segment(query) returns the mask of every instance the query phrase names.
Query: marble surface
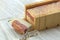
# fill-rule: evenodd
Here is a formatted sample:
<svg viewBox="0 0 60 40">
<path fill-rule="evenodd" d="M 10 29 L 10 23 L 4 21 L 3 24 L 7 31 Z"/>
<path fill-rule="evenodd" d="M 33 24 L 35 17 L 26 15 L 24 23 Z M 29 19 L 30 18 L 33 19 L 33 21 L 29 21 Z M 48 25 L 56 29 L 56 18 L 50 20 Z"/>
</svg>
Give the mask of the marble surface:
<svg viewBox="0 0 60 40">
<path fill-rule="evenodd" d="M 24 8 L 25 10 L 24 5 L 26 4 L 38 1 L 41 1 L 39 0 L 34 0 L 36 1 L 32 0 L 0 0 L 0 40 L 19 40 L 21 37 L 22 36 L 18 34 L 13 30 L 14 29 L 10 27 L 12 26 L 8 23 L 8 19 L 12 18 L 13 17 L 25 18 L 24 17 Z M 10 25 L 10 26 L 9 27 L 9 25 Z"/>
<path fill-rule="evenodd" d="M 25 10 L 24 5 L 26 4 L 38 1 L 41 1 L 39 0 L 0 0 L 0 40 L 20 40 L 23 36 L 24 35 L 19 35 L 19 34 L 15 32 L 11 25 L 9 24 L 8 20 L 13 17 L 24 18 L 24 8 Z M 28 38 L 28 40 L 60 40 L 60 27 L 56 27 L 58 28 L 48 29 L 50 30 L 41 31 L 37 37 Z"/>
</svg>

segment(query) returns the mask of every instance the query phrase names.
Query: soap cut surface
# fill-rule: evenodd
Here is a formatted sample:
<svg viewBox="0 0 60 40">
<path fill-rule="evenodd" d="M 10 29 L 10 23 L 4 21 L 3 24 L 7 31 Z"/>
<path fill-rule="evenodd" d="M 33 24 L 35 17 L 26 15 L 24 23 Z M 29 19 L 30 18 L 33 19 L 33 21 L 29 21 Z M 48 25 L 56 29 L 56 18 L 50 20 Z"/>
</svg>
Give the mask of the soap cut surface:
<svg viewBox="0 0 60 40">
<path fill-rule="evenodd" d="M 10 23 L 16 32 L 21 33 L 19 34 L 23 34 L 27 32 L 26 31 L 31 27 L 31 24 L 26 21 L 22 19 L 16 19 L 18 18 L 14 19 L 16 18 L 12 19 L 11 19 Z"/>
</svg>

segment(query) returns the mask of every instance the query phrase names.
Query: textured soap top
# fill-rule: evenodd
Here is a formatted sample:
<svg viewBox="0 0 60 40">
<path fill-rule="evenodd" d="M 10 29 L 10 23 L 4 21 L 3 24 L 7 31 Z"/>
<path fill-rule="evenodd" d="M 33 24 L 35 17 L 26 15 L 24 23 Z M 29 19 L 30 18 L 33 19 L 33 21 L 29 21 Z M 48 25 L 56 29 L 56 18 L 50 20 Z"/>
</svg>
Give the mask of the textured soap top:
<svg viewBox="0 0 60 40">
<path fill-rule="evenodd" d="M 30 15 L 36 16 L 34 17 L 39 16 L 44 16 L 49 15 L 55 13 L 60 12 L 60 1 L 58 2 L 57 2 L 45 5 L 40 6 L 33 8 L 26 10 L 30 13 L 32 14 Z"/>
</svg>

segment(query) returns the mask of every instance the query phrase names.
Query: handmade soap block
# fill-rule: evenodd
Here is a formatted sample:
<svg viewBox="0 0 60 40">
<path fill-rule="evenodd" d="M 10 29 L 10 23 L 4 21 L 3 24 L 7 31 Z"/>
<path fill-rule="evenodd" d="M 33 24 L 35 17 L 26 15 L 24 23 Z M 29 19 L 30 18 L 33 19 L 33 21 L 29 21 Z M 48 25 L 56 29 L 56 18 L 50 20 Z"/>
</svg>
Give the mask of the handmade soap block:
<svg viewBox="0 0 60 40">
<path fill-rule="evenodd" d="M 8 22 L 12 25 L 12 26 L 15 31 L 21 34 L 23 34 L 27 32 L 28 31 L 30 31 L 32 26 L 31 25 L 31 24 L 26 21 L 22 19 L 18 19 L 17 18 L 13 19 L 10 19 L 12 20 Z"/>
<path fill-rule="evenodd" d="M 33 28 L 39 30 L 43 30 L 47 28 L 57 27 L 55 26 L 60 25 L 60 20 L 59 22 L 60 18 L 59 19 L 60 15 L 60 1 L 56 0 L 54 1 L 47 1 L 47 3 L 43 3 L 39 6 L 31 7 L 32 8 L 29 7 L 26 11 L 26 20 L 30 22 L 33 26 Z M 33 4 L 32 6 L 34 6 Z M 30 3 L 30 5 L 31 5 L 31 4 Z"/>
</svg>

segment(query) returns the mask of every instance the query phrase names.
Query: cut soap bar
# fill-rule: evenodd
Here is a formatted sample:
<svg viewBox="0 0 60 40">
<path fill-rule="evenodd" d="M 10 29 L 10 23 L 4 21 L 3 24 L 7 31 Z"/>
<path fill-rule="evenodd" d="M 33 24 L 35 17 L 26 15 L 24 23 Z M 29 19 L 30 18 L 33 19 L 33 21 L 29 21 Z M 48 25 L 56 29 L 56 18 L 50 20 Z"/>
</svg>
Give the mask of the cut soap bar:
<svg viewBox="0 0 60 40">
<path fill-rule="evenodd" d="M 23 34 L 27 32 L 25 31 L 29 31 L 31 27 L 31 24 L 22 19 L 12 19 L 10 22 L 12 26 L 15 30 L 17 32 L 21 34 Z"/>
</svg>

